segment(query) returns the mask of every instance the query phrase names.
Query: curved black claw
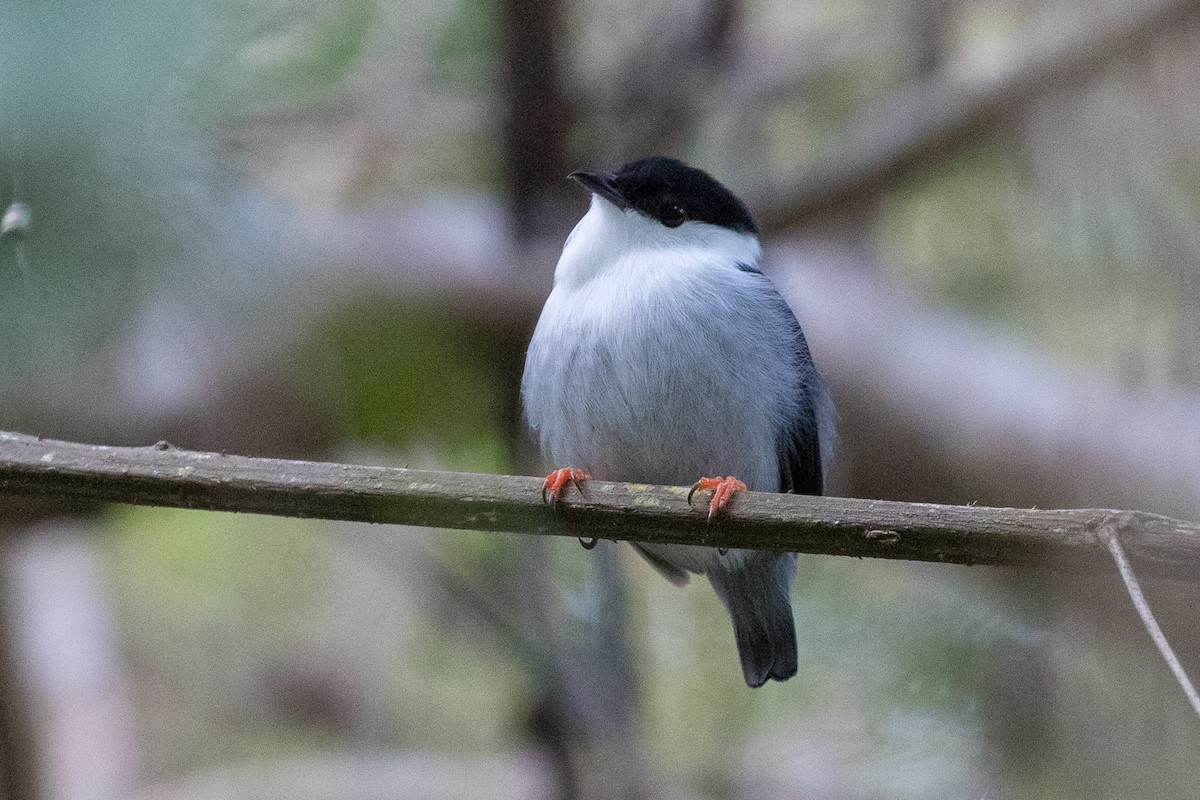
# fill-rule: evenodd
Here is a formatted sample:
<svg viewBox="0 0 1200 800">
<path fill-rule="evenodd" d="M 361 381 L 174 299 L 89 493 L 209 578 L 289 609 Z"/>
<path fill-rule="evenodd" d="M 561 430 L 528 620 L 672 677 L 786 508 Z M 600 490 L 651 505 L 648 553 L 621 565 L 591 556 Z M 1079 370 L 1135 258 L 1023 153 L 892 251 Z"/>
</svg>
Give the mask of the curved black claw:
<svg viewBox="0 0 1200 800">
<path fill-rule="evenodd" d="M 703 479 L 696 482 L 691 486 L 686 499 L 688 505 L 691 506 L 692 504 L 692 499 L 696 491 L 700 489 Z"/>
<path fill-rule="evenodd" d="M 599 539 L 594 537 L 589 539 L 585 539 L 582 537 L 578 537 L 578 540 L 581 546 L 586 550 L 592 550 L 597 546 Z"/>
</svg>

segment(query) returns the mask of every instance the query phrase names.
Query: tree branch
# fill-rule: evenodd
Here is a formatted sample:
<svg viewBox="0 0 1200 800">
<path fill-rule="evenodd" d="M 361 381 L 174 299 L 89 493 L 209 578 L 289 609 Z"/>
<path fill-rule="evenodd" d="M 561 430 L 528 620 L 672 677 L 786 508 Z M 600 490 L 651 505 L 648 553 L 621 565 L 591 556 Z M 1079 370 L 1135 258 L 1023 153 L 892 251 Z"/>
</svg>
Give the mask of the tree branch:
<svg viewBox="0 0 1200 800">
<path fill-rule="evenodd" d="M 424 471 L 385 467 L 257 458 L 178 450 L 166 444 L 134 448 L 84 445 L 0 431 L 0 495 L 7 494 L 408 525 L 763 549 L 966 564 L 1030 566 L 1070 572 L 1112 572 L 1105 530 L 1119 529 L 1130 554 L 1149 573 L 1190 580 L 1200 579 L 1200 525 L 1142 512 L 1095 510 L 1022 510 L 759 493 L 739 494 L 729 515 L 709 527 L 702 512 L 687 506 L 685 488 L 590 481 L 585 498 L 572 497 L 555 511 L 542 504 L 538 478 Z"/>
</svg>

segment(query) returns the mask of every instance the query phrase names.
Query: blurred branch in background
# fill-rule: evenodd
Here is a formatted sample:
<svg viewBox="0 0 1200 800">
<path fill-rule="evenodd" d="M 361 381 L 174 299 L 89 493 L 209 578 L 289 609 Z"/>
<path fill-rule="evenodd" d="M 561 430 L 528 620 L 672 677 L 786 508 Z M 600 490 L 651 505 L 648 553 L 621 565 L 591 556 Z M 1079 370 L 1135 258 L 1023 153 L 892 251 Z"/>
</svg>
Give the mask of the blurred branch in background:
<svg viewBox="0 0 1200 800">
<path fill-rule="evenodd" d="M 504 140 L 504 159 L 507 169 L 506 181 L 514 233 L 520 241 L 557 229 L 563 220 L 562 201 L 566 193 L 563 177 L 569 170 L 566 149 L 571 122 L 563 90 L 562 49 L 568 46 L 561 0 L 506 0 L 502 3 L 503 57 L 505 69 Z"/>
<path fill-rule="evenodd" d="M 567 536 L 919 560 L 946 563 L 1035 567 L 1071 572 L 1111 572 L 1106 531 L 1116 530 L 1146 571 L 1183 580 L 1200 579 L 1200 525 L 1137 511 L 1008 509 L 747 492 L 738 494 L 736 511 L 712 526 L 688 502 L 685 489 L 589 481 L 584 496 L 553 510 L 540 498 L 540 479 L 268 459 L 176 450 L 168 446 L 129 448 L 77 444 L 0 432 L 0 493 L 356 521 Z"/>
<path fill-rule="evenodd" d="M 5 574 L 13 624 L 12 647 L 18 650 L 18 674 L 33 720 L 31 728 L 39 755 L 35 780 L 38 796 L 106 800 L 127 797 L 135 788 L 140 767 L 134 694 L 99 556 L 99 526 L 94 522 L 62 517 L 40 523 L 5 545 L 10 555 Z"/>
<path fill-rule="evenodd" d="M 1081 24 L 1079 18 L 1062 15 L 1020 37 L 1021 49 L 994 74 L 974 75 L 962 65 L 947 62 L 940 70 L 863 108 L 842 132 L 832 155 L 751 192 L 749 198 L 764 230 L 773 233 L 810 222 L 818 216 L 859 208 L 911 176 L 979 141 L 984 132 L 995 130 L 1005 116 L 1022 113 L 1036 95 L 1098 76 L 1126 53 L 1146 53 L 1155 37 L 1200 14 L 1200 6 L 1190 0 L 1148 0 L 1136 3 L 1107 4 Z"/>
</svg>

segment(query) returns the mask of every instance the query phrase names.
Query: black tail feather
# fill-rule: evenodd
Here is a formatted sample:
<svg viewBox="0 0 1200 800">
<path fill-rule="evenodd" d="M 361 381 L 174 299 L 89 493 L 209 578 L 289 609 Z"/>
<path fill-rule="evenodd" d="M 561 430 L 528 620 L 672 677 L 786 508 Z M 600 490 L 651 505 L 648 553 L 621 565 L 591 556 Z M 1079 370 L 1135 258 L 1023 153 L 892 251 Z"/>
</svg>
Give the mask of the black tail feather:
<svg viewBox="0 0 1200 800">
<path fill-rule="evenodd" d="M 796 569 L 795 554 L 777 554 L 754 551 L 729 551 L 707 576 L 729 611 L 746 683 L 752 687 L 759 687 L 769 679 L 784 681 L 796 674 L 798 658 L 796 635 L 790 599 L 790 585 Z"/>
</svg>

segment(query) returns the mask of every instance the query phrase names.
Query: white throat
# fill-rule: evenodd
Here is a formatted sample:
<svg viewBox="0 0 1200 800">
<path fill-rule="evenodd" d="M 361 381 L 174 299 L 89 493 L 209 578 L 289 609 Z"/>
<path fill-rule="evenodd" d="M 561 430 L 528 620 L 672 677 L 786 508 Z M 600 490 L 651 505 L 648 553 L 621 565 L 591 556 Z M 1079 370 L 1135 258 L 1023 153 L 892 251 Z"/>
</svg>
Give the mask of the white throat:
<svg viewBox="0 0 1200 800">
<path fill-rule="evenodd" d="M 623 210 L 594 194 L 590 208 L 567 238 L 555 272 L 555 286 L 568 289 L 577 288 L 597 277 L 612 275 L 626 271 L 663 270 L 704 267 L 734 267 L 738 265 L 756 267 L 761 256 L 761 248 L 755 235 L 701 222 L 689 221 L 672 229 L 631 209 Z"/>
</svg>

